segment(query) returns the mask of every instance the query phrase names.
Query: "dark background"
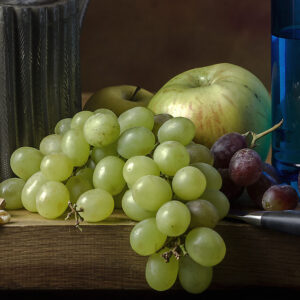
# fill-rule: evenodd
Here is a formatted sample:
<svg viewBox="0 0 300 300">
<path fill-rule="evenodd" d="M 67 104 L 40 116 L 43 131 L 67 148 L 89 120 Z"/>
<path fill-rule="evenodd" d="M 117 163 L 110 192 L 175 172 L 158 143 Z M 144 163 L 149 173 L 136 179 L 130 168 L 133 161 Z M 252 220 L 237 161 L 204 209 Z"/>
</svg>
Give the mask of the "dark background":
<svg viewBox="0 0 300 300">
<path fill-rule="evenodd" d="M 83 23 L 81 44 L 82 92 L 93 92 L 105 86 L 124 84 L 138 85 L 153 92 L 157 91 L 163 84 L 175 75 L 192 68 L 205 66 L 222 62 L 229 62 L 242 66 L 255 74 L 265 85 L 269 91 L 271 74 L 270 65 L 270 0 L 109 0 L 91 0 Z"/>
</svg>

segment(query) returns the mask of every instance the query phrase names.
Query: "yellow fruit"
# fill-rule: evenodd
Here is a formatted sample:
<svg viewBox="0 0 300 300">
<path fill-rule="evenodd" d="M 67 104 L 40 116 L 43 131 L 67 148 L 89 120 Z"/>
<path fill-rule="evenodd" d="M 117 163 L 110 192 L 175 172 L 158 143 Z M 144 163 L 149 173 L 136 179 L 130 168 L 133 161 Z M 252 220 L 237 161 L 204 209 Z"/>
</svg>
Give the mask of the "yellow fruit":
<svg viewBox="0 0 300 300">
<path fill-rule="evenodd" d="M 94 111 L 100 108 L 104 108 L 112 110 L 118 116 L 125 111 L 132 108 L 137 106 L 141 106 L 146 107 L 153 96 L 153 93 L 141 88 L 137 90 L 137 86 L 127 85 L 116 86 L 106 87 L 101 89 L 95 93 L 89 98 L 84 106 L 84 110 Z"/>
</svg>

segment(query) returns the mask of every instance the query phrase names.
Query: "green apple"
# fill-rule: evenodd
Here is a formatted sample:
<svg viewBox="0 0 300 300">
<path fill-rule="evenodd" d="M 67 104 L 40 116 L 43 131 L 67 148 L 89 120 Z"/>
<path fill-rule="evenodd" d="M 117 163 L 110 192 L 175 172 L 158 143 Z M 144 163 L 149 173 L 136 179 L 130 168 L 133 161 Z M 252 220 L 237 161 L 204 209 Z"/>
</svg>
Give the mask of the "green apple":
<svg viewBox="0 0 300 300">
<path fill-rule="evenodd" d="M 153 96 L 153 93 L 141 88 L 135 86 L 129 85 L 120 85 L 118 86 L 114 86 L 106 87 L 101 89 L 95 93 L 89 98 L 84 106 L 84 110 L 94 111 L 100 108 L 104 108 L 112 110 L 118 116 L 125 111 L 129 109 L 137 106 L 141 106 L 146 107 Z"/>
<path fill-rule="evenodd" d="M 251 72 L 239 66 L 227 63 L 222 63 L 200 68 L 191 69 L 176 76 L 167 82 L 153 97 L 148 106 L 155 114 L 167 113 L 174 117 L 181 116 L 189 118 L 194 122 L 196 129 L 195 142 L 200 143 L 210 148 L 217 139 L 223 135 L 230 132 L 235 132 L 244 133 L 248 131 L 259 133 L 264 131 L 271 127 L 271 100 L 270 95 L 260 80 Z M 271 138 L 270 134 L 256 141 L 258 145 L 255 149 L 261 156 L 264 161 L 269 151 Z"/>
</svg>

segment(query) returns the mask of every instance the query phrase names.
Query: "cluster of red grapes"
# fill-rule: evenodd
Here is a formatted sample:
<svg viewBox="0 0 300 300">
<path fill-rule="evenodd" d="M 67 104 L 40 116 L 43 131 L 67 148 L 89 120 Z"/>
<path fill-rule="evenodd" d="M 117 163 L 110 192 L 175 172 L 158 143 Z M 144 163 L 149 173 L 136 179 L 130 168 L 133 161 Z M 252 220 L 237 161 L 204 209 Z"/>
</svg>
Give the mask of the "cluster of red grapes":
<svg viewBox="0 0 300 300">
<path fill-rule="evenodd" d="M 275 168 L 272 165 L 262 161 L 259 154 L 254 150 L 248 147 L 245 135 L 237 133 L 228 133 L 219 138 L 212 147 L 211 151 L 214 156 L 214 167 L 218 169 L 223 179 L 223 184 L 221 190 L 228 198 L 231 202 L 231 204 L 238 203 L 237 199 L 239 199 L 244 192 L 246 192 L 256 208 L 267 210 L 282 210 L 295 209 L 298 204 L 299 198 L 297 192 L 292 186 L 282 183 Z"/>
</svg>

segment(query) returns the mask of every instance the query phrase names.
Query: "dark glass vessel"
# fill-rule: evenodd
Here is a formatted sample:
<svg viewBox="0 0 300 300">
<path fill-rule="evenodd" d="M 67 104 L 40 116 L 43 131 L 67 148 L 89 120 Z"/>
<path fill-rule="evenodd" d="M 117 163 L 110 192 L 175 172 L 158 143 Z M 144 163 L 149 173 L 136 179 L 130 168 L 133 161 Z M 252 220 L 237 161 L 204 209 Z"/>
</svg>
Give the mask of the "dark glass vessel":
<svg viewBox="0 0 300 300">
<path fill-rule="evenodd" d="M 273 124 L 277 123 L 283 118 L 283 125 L 273 133 L 272 140 L 272 163 L 279 172 L 284 181 L 297 187 L 297 179 L 300 168 L 300 0 L 272 0 L 272 42 L 271 47 L 272 51 L 271 55 L 272 75 L 272 116 Z"/>
<path fill-rule="evenodd" d="M 80 62 L 79 43 L 81 23 L 89 0 L 22 0 L 0 0 L 0 181 L 12 176 L 9 162 L 11 154 L 18 146 L 31 146 L 38 147 L 42 138 L 53 131 L 56 123 L 63 118 L 70 117 L 81 109 Z"/>
</svg>

